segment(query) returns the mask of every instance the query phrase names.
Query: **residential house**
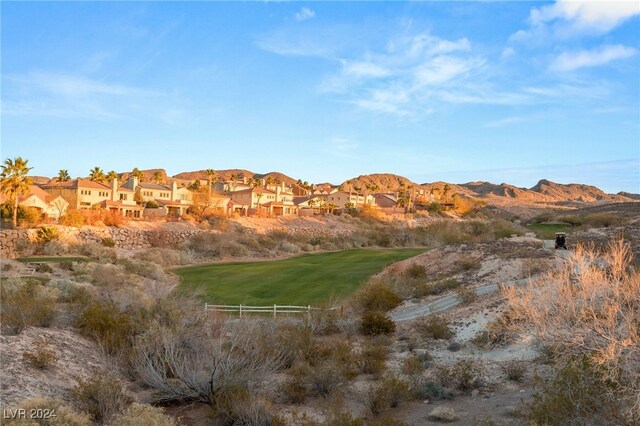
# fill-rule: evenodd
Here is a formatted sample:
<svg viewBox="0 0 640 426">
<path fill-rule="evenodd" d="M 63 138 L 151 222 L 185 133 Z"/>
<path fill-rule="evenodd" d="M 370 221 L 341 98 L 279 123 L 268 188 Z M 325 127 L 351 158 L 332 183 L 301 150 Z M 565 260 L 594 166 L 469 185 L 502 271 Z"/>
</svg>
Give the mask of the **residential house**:
<svg viewBox="0 0 640 426">
<path fill-rule="evenodd" d="M 267 188 L 258 186 L 236 191 L 230 191 L 226 193 L 233 202 L 233 209 L 242 211 L 246 214 L 250 215 L 260 213 L 266 214 L 271 216 L 292 215 L 298 214 L 298 207 L 294 202 L 295 194 L 283 183 L 276 185 L 271 185 Z"/>
<path fill-rule="evenodd" d="M 117 179 L 113 179 L 110 185 L 105 184 L 84 179 L 76 179 L 68 182 L 54 182 L 42 185 L 41 188 L 48 193 L 57 196 L 64 198 L 69 204 L 69 208 L 82 209 L 106 209 L 119 212 L 124 216 L 136 218 L 141 218 L 143 208 L 137 205 L 134 199 L 135 192 L 123 186 L 119 187 Z"/>
<path fill-rule="evenodd" d="M 36 209 L 49 218 L 57 220 L 66 213 L 69 205 L 68 201 L 59 195 L 51 194 L 48 193 L 36 185 L 29 185 L 29 190 L 27 194 L 19 196 L 17 201 L 19 206 L 32 208 Z M 0 204 L 6 203 L 9 199 L 4 193 L 0 193 Z"/>
<path fill-rule="evenodd" d="M 193 204 L 193 196 L 190 190 L 184 187 L 179 187 L 174 180 L 170 186 L 147 182 L 140 182 L 137 177 L 133 176 L 122 186 L 134 192 L 134 194 L 139 193 L 139 197 L 145 202 L 153 201 L 157 204 L 159 208 L 165 210 L 165 216 L 172 217 L 178 217 L 186 213 L 187 209 Z"/>
<path fill-rule="evenodd" d="M 335 191 L 326 195 L 326 200 L 328 204 L 332 204 L 339 208 L 343 209 L 350 207 L 354 207 L 358 208 L 363 206 L 365 203 L 371 205 L 375 205 L 375 200 L 373 196 L 369 195 L 365 196 L 361 194 L 354 192 L 350 193 L 345 191 Z"/>
</svg>

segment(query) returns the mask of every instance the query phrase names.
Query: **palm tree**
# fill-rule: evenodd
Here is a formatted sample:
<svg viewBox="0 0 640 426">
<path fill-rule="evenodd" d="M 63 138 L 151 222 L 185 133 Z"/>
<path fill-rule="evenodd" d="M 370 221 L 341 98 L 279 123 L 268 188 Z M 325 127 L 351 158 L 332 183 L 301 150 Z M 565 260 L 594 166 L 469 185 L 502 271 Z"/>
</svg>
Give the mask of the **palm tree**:
<svg viewBox="0 0 640 426">
<path fill-rule="evenodd" d="M 235 191 L 236 185 L 236 181 L 238 180 L 238 176 L 235 174 L 231 174 L 230 179 L 232 183 L 232 191 Z"/>
<path fill-rule="evenodd" d="M 103 182 L 107 179 L 103 171 L 100 167 L 97 166 L 90 170 L 89 180 L 99 182 Z"/>
<path fill-rule="evenodd" d="M 260 200 L 263 196 L 264 194 L 260 192 L 258 192 L 257 194 L 256 192 L 257 200 L 257 204 L 256 208 L 259 213 L 260 210 Z"/>
<path fill-rule="evenodd" d="M 153 175 L 153 179 L 156 184 L 160 184 L 163 183 L 164 179 L 163 175 L 161 171 L 157 170 L 158 171 L 155 171 Z"/>
<path fill-rule="evenodd" d="M 208 187 L 209 197 L 211 194 L 211 190 L 212 184 L 214 181 L 215 170 L 211 169 L 207 169 L 206 172 L 208 180 Z"/>
<path fill-rule="evenodd" d="M 141 182 L 142 182 L 144 178 L 144 173 L 136 167 L 132 170 L 131 175 L 132 177 L 136 177 L 140 183 Z"/>
<path fill-rule="evenodd" d="M 70 181 L 70 176 L 67 169 L 61 169 L 56 179 L 58 183 L 59 182 L 66 182 Z"/>
<path fill-rule="evenodd" d="M 29 186 L 33 182 L 27 175 L 32 168 L 27 166 L 28 162 L 20 157 L 14 159 L 7 158 L 4 162 L 0 174 L 0 187 L 3 193 L 7 194 L 12 203 L 13 209 L 12 223 L 14 230 L 17 226 L 18 196 L 28 194 L 29 190 Z"/>
<path fill-rule="evenodd" d="M 105 178 L 106 178 L 106 180 L 110 182 L 114 180 L 112 179 L 118 179 L 118 174 L 113 170 L 112 170 L 108 172 Z"/>
</svg>

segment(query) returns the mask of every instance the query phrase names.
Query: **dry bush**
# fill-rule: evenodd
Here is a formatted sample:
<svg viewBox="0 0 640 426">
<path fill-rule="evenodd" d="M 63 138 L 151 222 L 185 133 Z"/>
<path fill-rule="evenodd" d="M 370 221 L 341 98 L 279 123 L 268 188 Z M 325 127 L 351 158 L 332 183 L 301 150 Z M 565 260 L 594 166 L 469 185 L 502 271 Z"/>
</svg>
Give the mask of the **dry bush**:
<svg viewBox="0 0 640 426">
<path fill-rule="evenodd" d="M 386 312 L 398 306 L 402 301 L 401 297 L 392 289 L 390 284 L 386 281 L 381 279 L 372 279 L 368 282 L 357 291 L 354 297 L 356 306 L 365 311 L 377 311 Z"/>
<path fill-rule="evenodd" d="M 53 321 L 56 314 L 55 303 L 58 297 L 58 292 L 54 289 L 48 288 L 42 285 L 39 281 L 33 280 L 28 280 L 25 282 L 16 282 L 12 284 L 8 282 L 3 283 L 0 289 L 0 298 L 1 302 L 0 311 L 0 322 L 4 328 L 11 333 L 17 334 L 21 332 L 24 328 L 32 326 L 39 327 L 48 327 Z"/>
<path fill-rule="evenodd" d="M 130 347 L 133 338 L 142 325 L 139 321 L 135 312 L 122 311 L 115 304 L 107 302 L 103 303 L 97 302 L 89 303 L 76 320 L 76 325 L 81 331 L 85 335 L 94 339 L 110 354 L 116 354 Z"/>
<path fill-rule="evenodd" d="M 105 263 L 111 263 L 117 261 L 117 254 L 113 248 L 106 247 L 98 243 L 91 242 L 84 243 L 70 246 L 70 252 L 76 252 L 80 254 L 99 261 Z"/>
<path fill-rule="evenodd" d="M 384 342 L 378 339 L 373 339 L 365 343 L 359 355 L 360 357 L 360 362 L 359 362 L 362 373 L 367 374 L 372 374 L 375 376 L 380 376 L 386 367 L 386 362 L 389 357 L 389 348 L 384 343 Z"/>
<path fill-rule="evenodd" d="M 152 263 L 164 266 L 182 265 L 182 259 L 180 251 L 163 248 L 151 248 L 137 253 L 133 257 L 134 259 Z"/>
<path fill-rule="evenodd" d="M 578 247 L 571 255 L 563 270 L 551 274 L 545 279 L 534 282 L 525 288 L 509 288 L 505 290 L 514 318 L 513 328 L 517 330 L 525 330 L 530 324 L 542 343 L 554 349 L 554 360 L 560 368 L 569 365 L 573 360 L 585 357 L 603 373 L 605 379 L 616 385 L 614 389 L 602 395 L 603 402 L 624 401 L 626 416 L 640 418 L 640 274 L 630 267 L 633 257 L 629 245 L 620 240 L 610 243 L 605 251 L 599 252 L 592 248 Z"/>
<path fill-rule="evenodd" d="M 34 342 L 34 347 L 32 352 L 27 351 L 23 352 L 23 359 L 34 368 L 39 369 L 45 369 L 52 366 L 56 363 L 58 358 L 54 351 L 48 349 L 46 341 L 43 339 Z"/>
<path fill-rule="evenodd" d="M 456 292 L 457 296 L 461 304 L 469 304 L 473 302 L 477 299 L 477 295 L 474 288 L 465 287 L 461 287 L 456 290 Z"/>
<path fill-rule="evenodd" d="M 429 315 L 431 316 L 423 317 L 416 321 L 416 328 L 421 335 L 428 338 L 441 339 L 449 339 L 455 335 L 451 328 L 447 319 L 439 315 Z"/>
<path fill-rule="evenodd" d="M 452 392 L 436 382 L 422 378 L 413 384 L 412 392 L 415 399 L 425 401 L 423 400 L 433 401 L 453 398 Z"/>
<path fill-rule="evenodd" d="M 121 412 L 132 402 L 132 398 L 127 394 L 120 381 L 114 376 L 107 374 L 97 374 L 88 380 L 79 380 L 77 385 L 70 391 L 70 395 L 76 405 L 83 411 L 90 414 L 93 419 L 98 422 L 106 422 L 113 416 Z"/>
<path fill-rule="evenodd" d="M 425 363 L 423 359 L 417 354 L 412 354 L 404 359 L 402 363 L 401 368 L 402 373 L 411 376 L 415 376 L 420 375 L 424 372 L 425 368 Z"/>
<path fill-rule="evenodd" d="M 479 261 L 474 258 L 469 256 L 466 256 L 459 259 L 454 262 L 454 270 L 457 271 L 467 272 L 476 270 L 480 269 L 481 265 L 480 261 Z"/>
<path fill-rule="evenodd" d="M 49 398 L 36 397 L 19 403 L 18 407 L 25 410 L 27 418 L 23 419 L 16 418 L 12 419 L 8 418 L 9 409 L 5 410 L 6 415 L 2 421 L 2 425 L 21 426 L 33 426 L 37 425 L 48 426 L 92 426 L 91 418 L 86 413 L 78 413 L 71 407 L 58 400 Z M 30 413 L 41 414 L 38 420 L 29 418 Z"/>
<path fill-rule="evenodd" d="M 428 419 L 433 421 L 449 423 L 449 422 L 453 422 L 459 419 L 459 417 L 453 409 L 449 407 L 438 406 L 433 409 L 428 415 Z"/>
<path fill-rule="evenodd" d="M 502 364 L 501 367 L 503 371 L 506 375 L 508 379 L 514 381 L 519 382 L 523 379 L 526 372 L 526 362 L 513 360 Z"/>
<path fill-rule="evenodd" d="M 158 315 L 152 319 L 146 331 L 137 338 L 132 363 L 133 369 L 141 381 L 156 391 L 154 397 L 157 402 L 178 402 L 197 401 L 206 403 L 215 408 L 217 400 L 235 389 L 244 388 L 253 394 L 267 384 L 266 377 L 281 369 L 286 360 L 286 350 L 270 340 L 268 346 L 260 344 L 260 337 L 268 331 L 254 322 L 232 322 L 220 321 L 206 314 L 200 306 L 187 310 L 183 304 L 169 311 L 174 317 L 167 321 L 166 315 Z"/>
<path fill-rule="evenodd" d="M 382 312 L 367 311 L 362 315 L 361 328 L 362 334 L 372 336 L 384 334 L 390 334 L 394 332 L 396 327 L 394 322 L 387 315 Z"/>
<path fill-rule="evenodd" d="M 269 426 L 283 424 L 281 420 L 271 412 L 270 406 L 267 401 L 259 397 L 245 389 L 238 387 L 216 395 L 213 407 L 213 412 L 215 424 L 228 425 L 238 425 Z"/>
<path fill-rule="evenodd" d="M 540 259 L 524 259 L 522 265 L 522 270 L 525 275 L 529 277 L 539 274 L 548 270 L 550 266 L 544 260 Z"/>
<path fill-rule="evenodd" d="M 367 405 L 373 415 L 377 416 L 390 408 L 394 408 L 398 406 L 400 402 L 408 400 L 410 395 L 409 385 L 399 377 L 392 375 L 388 375 L 378 384 L 374 386 L 370 386 L 366 399 Z"/>
<path fill-rule="evenodd" d="M 335 392 L 342 389 L 343 385 L 345 382 L 345 378 L 341 371 L 339 366 L 334 362 L 329 361 L 310 368 L 307 373 L 307 378 L 311 395 L 316 396 L 327 397 L 331 395 Z"/>
<path fill-rule="evenodd" d="M 133 403 L 121 414 L 116 416 L 109 424 L 109 426 L 176 426 L 178 424 L 174 418 L 165 414 L 163 408 L 137 403 Z"/>
<path fill-rule="evenodd" d="M 415 279 L 419 279 L 426 278 L 427 274 L 426 267 L 423 265 L 415 263 L 413 263 L 404 271 L 404 275 L 410 278 Z"/>
<path fill-rule="evenodd" d="M 459 360 L 451 365 L 443 365 L 437 367 L 435 373 L 441 385 L 447 387 L 463 391 L 467 391 L 481 387 L 483 383 L 482 375 L 484 374 L 484 367 L 479 362 L 475 362 L 471 360 Z"/>
<path fill-rule="evenodd" d="M 64 215 L 60 218 L 59 222 L 61 225 L 73 227 L 80 227 L 84 225 L 86 221 L 85 222 L 85 217 L 79 210 L 75 209 L 68 209 Z"/>
</svg>

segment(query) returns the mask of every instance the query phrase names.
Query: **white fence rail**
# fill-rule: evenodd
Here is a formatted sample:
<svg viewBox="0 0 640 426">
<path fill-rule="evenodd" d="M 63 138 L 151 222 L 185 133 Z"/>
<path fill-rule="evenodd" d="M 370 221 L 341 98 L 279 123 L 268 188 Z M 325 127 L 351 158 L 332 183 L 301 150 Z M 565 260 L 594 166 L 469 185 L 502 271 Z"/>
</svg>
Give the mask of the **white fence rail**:
<svg viewBox="0 0 640 426">
<path fill-rule="evenodd" d="M 306 313 L 309 318 L 313 310 L 342 310 L 342 306 L 329 308 L 317 308 L 309 305 L 305 306 L 289 305 L 278 305 L 256 306 L 239 304 L 241 305 L 223 305 L 209 304 L 205 303 L 205 311 L 212 311 L 230 313 L 238 313 L 240 317 L 249 313 L 266 314 L 270 314 L 275 318 L 279 314 L 302 314 Z"/>
</svg>

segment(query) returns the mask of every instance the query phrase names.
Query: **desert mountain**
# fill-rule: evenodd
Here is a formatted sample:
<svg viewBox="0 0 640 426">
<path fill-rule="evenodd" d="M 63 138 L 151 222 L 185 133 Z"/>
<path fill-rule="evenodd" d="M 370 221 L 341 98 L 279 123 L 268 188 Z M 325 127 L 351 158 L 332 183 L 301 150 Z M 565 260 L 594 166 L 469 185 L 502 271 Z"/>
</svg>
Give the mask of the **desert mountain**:
<svg viewBox="0 0 640 426">
<path fill-rule="evenodd" d="M 414 187 L 418 187 L 419 185 L 402 176 L 386 173 L 381 174 L 375 174 L 363 175 L 353 178 L 342 183 L 343 187 L 348 190 L 350 187 L 354 188 L 360 188 L 361 191 L 365 191 L 368 185 L 372 185 L 377 187 L 376 192 L 395 192 L 399 191 L 401 187 L 407 188 Z"/>
<path fill-rule="evenodd" d="M 621 191 L 622 192 L 618 192 L 616 195 L 632 199 L 639 200 L 640 200 L 640 194 L 632 193 Z"/>
<path fill-rule="evenodd" d="M 542 178 L 535 186 L 530 190 L 545 196 L 551 201 L 567 201 L 592 202 L 602 200 L 616 200 L 619 196 L 611 194 L 607 194 L 598 188 L 593 186 L 581 184 L 558 184 Z"/>
</svg>

